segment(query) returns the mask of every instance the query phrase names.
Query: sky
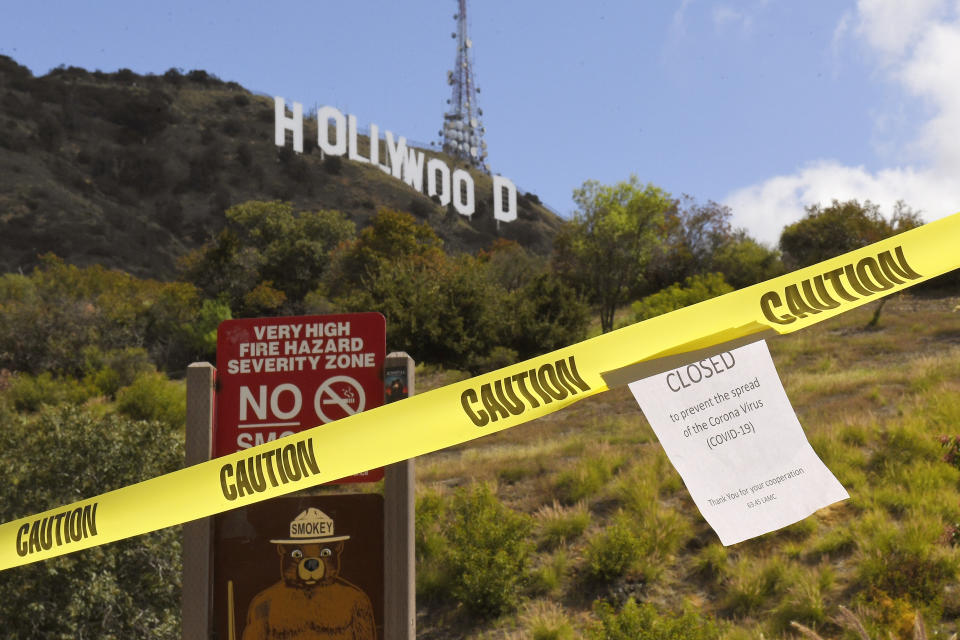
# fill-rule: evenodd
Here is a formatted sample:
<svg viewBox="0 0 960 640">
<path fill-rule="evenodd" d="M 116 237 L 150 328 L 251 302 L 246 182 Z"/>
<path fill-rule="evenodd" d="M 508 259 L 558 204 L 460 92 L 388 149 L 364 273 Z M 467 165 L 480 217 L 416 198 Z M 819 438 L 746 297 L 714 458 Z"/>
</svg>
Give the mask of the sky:
<svg viewBox="0 0 960 640">
<path fill-rule="evenodd" d="M 930 221 L 960 210 L 960 0 L 804 0 L 683 0 L 529 1 L 487 0 L 468 2 L 469 30 L 492 171 L 508 177 L 565 217 L 576 211 L 572 193 L 588 179 L 611 185 L 634 175 L 671 193 L 729 205 L 734 223 L 768 245 L 775 245 L 783 226 L 803 217 L 806 206 L 853 198 L 874 201 L 888 216 L 901 199 Z M 146 2 L 126 0 L 24 2 L 1 0 L 0 51 L 41 76 L 59 65 L 160 74 L 171 68 L 202 69 L 259 93 L 302 103 L 308 109 L 328 104 L 357 117 L 361 129 L 372 123 L 423 144 L 437 140 L 450 91 L 445 79 L 455 60 L 455 0 L 233 1 Z M 263 138 L 272 139 L 273 125 L 264 125 Z"/>
</svg>

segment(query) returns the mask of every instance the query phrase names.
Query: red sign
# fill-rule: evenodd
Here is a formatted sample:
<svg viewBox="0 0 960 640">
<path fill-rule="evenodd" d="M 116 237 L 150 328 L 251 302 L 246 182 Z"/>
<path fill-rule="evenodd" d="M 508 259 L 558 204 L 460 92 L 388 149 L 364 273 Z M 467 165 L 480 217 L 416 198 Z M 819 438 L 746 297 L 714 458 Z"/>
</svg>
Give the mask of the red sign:
<svg viewBox="0 0 960 640">
<path fill-rule="evenodd" d="M 382 405 L 384 400 L 383 367 L 385 356 L 385 319 L 380 313 L 365 313 L 228 320 L 219 325 L 217 341 L 218 394 L 214 457 L 225 455 Z M 342 480 L 355 482 L 378 481 L 384 474 L 380 469 Z"/>
</svg>

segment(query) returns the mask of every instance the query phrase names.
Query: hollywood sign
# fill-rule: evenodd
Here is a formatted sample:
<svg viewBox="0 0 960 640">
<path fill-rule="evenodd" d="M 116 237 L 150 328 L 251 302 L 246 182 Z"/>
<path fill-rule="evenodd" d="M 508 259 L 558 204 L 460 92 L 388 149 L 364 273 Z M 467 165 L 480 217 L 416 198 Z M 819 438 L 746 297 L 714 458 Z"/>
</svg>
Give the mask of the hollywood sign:
<svg viewBox="0 0 960 640">
<path fill-rule="evenodd" d="M 369 152 L 366 157 L 359 153 L 357 120 L 354 115 L 344 114 L 332 106 L 324 106 L 317 109 L 318 135 L 317 143 L 323 155 L 345 156 L 350 160 L 374 165 L 386 173 L 430 197 L 436 196 L 443 207 L 451 204 L 459 214 L 469 217 L 475 212 L 475 190 L 473 178 L 468 171 L 458 168 L 451 171 L 447 163 L 437 157 L 426 160 L 423 152 L 409 147 L 404 136 L 395 137 L 391 131 L 385 131 L 383 141 L 379 135 L 379 127 L 371 122 L 369 129 Z M 286 145 L 286 131 L 292 132 L 293 150 L 299 153 L 303 153 L 303 108 L 301 103 L 293 102 L 292 116 L 287 116 L 285 100 L 281 97 L 275 97 L 275 145 L 282 147 Z M 493 175 L 493 213 L 495 220 L 510 222 L 517 218 L 517 196 L 515 184 L 506 177 Z"/>
</svg>

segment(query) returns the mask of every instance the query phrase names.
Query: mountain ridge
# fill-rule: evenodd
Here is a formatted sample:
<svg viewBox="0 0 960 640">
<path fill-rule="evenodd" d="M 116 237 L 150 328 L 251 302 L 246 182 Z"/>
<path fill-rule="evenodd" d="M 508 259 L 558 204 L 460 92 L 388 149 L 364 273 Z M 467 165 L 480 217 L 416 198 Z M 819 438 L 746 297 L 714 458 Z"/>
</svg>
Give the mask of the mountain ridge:
<svg viewBox="0 0 960 640">
<path fill-rule="evenodd" d="M 548 254 L 561 220 L 532 194 L 518 194 L 518 218 L 499 225 L 492 215 L 491 177 L 432 149 L 420 149 L 427 158 L 440 157 L 449 167 L 469 170 L 476 184 L 476 213 L 468 219 L 373 166 L 334 156 L 322 157 L 316 145 L 316 121 L 304 118 L 304 153 L 274 145 L 274 100 L 197 69 L 186 73 L 172 69 L 161 75 L 139 75 L 125 68 L 112 73 L 63 66 L 37 77 L 10 57 L 0 56 L 0 223 L 0 270 L 25 271 L 38 264 L 40 255 L 51 252 L 76 265 L 101 264 L 140 276 L 168 279 L 177 275 L 177 259 L 216 235 L 225 223 L 224 210 L 248 200 L 289 200 L 297 210 L 339 209 L 361 229 L 381 206 L 408 212 L 435 230 L 449 253 L 475 253 L 501 238 L 515 241 L 535 253 Z M 360 149 L 369 148 L 369 140 L 360 135 Z"/>
</svg>

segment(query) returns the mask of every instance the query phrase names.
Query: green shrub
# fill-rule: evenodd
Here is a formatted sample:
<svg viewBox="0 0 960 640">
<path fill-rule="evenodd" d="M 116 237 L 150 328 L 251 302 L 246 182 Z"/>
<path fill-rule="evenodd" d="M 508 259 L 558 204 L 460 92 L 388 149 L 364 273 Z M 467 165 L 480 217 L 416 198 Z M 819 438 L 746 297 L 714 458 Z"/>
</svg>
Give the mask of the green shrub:
<svg viewBox="0 0 960 640">
<path fill-rule="evenodd" d="M 610 581 L 624 575 L 634 567 L 644 552 L 643 546 L 624 514 L 620 512 L 612 525 L 590 539 L 586 550 L 587 574 L 592 580 Z"/>
<path fill-rule="evenodd" d="M 180 527 L 170 527 L 163 530 L 0 572 L 0 618 L 3 622 L 3 637 L 12 640 L 39 638 L 98 638 L 106 640 L 135 639 L 175 640 L 180 637 Z M 6 522 L 145 480 L 180 468 L 183 461 L 183 435 L 115 415 L 100 415 L 86 407 L 67 406 L 45 409 L 33 416 L 0 416 L 0 517 L 0 521 Z"/>
<path fill-rule="evenodd" d="M 682 285 L 676 283 L 656 293 L 642 299 L 632 304 L 633 318 L 635 322 L 641 321 L 691 305 L 733 291 L 733 287 L 726 283 L 722 275 L 718 273 L 691 276 L 685 279 Z"/>
<path fill-rule="evenodd" d="M 589 638 L 593 640 L 711 640 L 719 637 L 719 629 L 713 620 L 702 616 L 688 605 L 681 614 L 660 614 L 652 604 L 646 603 L 639 605 L 631 597 L 617 613 L 609 603 L 601 601 L 595 605 L 594 612 L 600 620 L 590 629 Z"/>
<path fill-rule="evenodd" d="M 155 371 L 155 367 L 150 361 L 149 355 L 145 349 L 137 347 L 132 347 L 110 350 L 104 353 L 98 346 L 92 345 L 84 349 L 84 365 L 88 372 L 84 377 L 84 381 L 94 387 L 103 395 L 113 398 L 121 388 L 132 384 L 139 375 Z"/>
<path fill-rule="evenodd" d="M 416 590 L 418 599 L 428 601 L 448 596 L 451 581 L 446 561 L 447 541 L 443 534 L 443 530 L 446 511 L 446 504 L 442 495 L 435 492 L 429 492 L 417 497 L 415 513 L 415 550 L 417 570 L 416 575 Z"/>
<path fill-rule="evenodd" d="M 480 484 L 468 489 L 458 490 L 452 501 L 446 538 L 449 544 L 447 559 L 451 577 L 451 595 L 471 613 L 481 617 L 492 617 L 515 609 L 519 602 L 520 592 L 527 580 L 528 562 L 531 549 L 527 537 L 531 529 L 530 517 L 516 512 L 501 504 L 488 485 Z"/>
<path fill-rule="evenodd" d="M 186 419 L 186 393 L 184 385 L 168 380 L 162 373 L 149 373 L 140 376 L 131 385 L 120 390 L 117 396 L 117 409 L 119 413 L 136 420 L 155 420 L 174 429 L 184 429 Z"/>
<path fill-rule="evenodd" d="M 687 518 L 673 509 L 662 507 L 658 502 L 652 502 L 642 513 L 622 510 L 613 519 L 612 525 L 591 537 L 587 543 L 586 556 L 586 574 L 590 580 L 607 581 L 629 574 L 650 582 L 662 573 L 666 561 L 686 543 L 691 533 L 691 524 Z"/>
<path fill-rule="evenodd" d="M 204 299 L 200 309 L 193 321 L 180 327 L 188 346 L 196 355 L 212 357 L 216 352 L 217 329 L 220 323 L 233 317 L 229 304 L 222 300 Z"/>
<path fill-rule="evenodd" d="M 7 400 L 14 410 L 30 412 L 38 411 L 43 405 L 81 404 L 98 393 L 93 386 L 69 377 L 57 377 L 48 372 L 34 376 L 27 374 L 14 374 L 9 381 L 9 387 L 6 391 Z"/>
<path fill-rule="evenodd" d="M 857 555 L 857 583 L 864 589 L 875 589 L 904 597 L 916 604 L 936 603 L 942 598 L 945 587 L 955 581 L 958 571 L 958 555 L 954 550 L 939 543 L 943 535 L 943 524 L 936 518 L 913 513 L 901 525 L 889 522 L 884 516 L 876 513 L 862 521 L 860 548 Z"/>
<path fill-rule="evenodd" d="M 846 526 L 839 526 L 825 532 L 810 542 L 807 554 L 807 558 L 811 561 L 818 561 L 828 558 L 837 558 L 849 555 L 856 550 L 857 544 L 854 532 Z"/>
</svg>

